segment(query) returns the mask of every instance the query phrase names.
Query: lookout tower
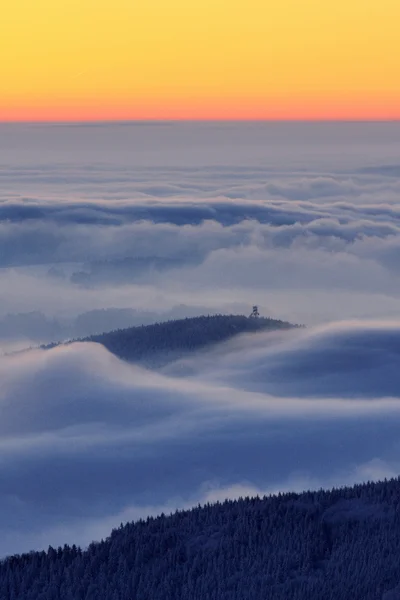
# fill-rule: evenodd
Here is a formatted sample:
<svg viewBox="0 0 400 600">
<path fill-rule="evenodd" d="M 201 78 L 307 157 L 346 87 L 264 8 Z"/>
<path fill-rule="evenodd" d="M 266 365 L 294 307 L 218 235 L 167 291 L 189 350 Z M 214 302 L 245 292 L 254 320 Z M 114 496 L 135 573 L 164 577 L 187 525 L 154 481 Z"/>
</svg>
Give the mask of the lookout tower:
<svg viewBox="0 0 400 600">
<path fill-rule="evenodd" d="M 254 305 L 252 311 L 252 312 L 249 317 L 250 318 L 258 318 L 260 315 L 258 310 L 258 306 L 256 305 Z"/>
</svg>

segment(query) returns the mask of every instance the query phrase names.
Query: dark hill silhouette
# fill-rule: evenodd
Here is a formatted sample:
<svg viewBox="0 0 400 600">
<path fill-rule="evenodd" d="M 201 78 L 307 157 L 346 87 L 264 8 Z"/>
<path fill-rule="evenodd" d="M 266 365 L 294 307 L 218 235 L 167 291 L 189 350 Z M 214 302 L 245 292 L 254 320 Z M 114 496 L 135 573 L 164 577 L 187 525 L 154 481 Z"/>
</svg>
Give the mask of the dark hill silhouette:
<svg viewBox="0 0 400 600">
<path fill-rule="evenodd" d="M 215 316 L 204 316 L 174 320 L 148 325 L 138 326 L 85 337 L 73 341 L 94 342 L 101 343 L 111 352 L 122 359 L 151 366 L 160 366 L 191 352 L 205 348 L 213 344 L 226 341 L 236 335 L 243 333 L 248 333 L 269 330 L 283 330 L 296 327 L 288 322 L 266 318 L 250 318 L 238 315 L 217 315 Z M 58 344 L 51 344 L 43 347 L 50 348 Z"/>
<path fill-rule="evenodd" d="M 228 501 L 125 525 L 113 531 L 110 537 L 100 543 L 92 543 L 85 552 L 74 546 L 10 557 L 0 563 L 0 599 L 5 600 L 317 600 L 394 600 L 400 597 L 400 479 L 332 490 Z"/>
</svg>

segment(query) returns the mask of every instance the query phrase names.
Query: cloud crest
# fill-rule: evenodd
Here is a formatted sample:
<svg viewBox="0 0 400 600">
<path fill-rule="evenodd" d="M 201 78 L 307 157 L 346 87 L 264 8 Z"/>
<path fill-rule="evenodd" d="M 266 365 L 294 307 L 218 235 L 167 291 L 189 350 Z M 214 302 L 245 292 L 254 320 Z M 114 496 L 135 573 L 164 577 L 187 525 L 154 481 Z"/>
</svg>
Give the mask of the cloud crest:
<svg viewBox="0 0 400 600">
<path fill-rule="evenodd" d="M 398 428 L 400 421 L 399 375 L 395 368 L 400 344 L 400 324 L 358 322 L 312 330 L 239 337 L 202 358 L 173 365 L 167 373 L 158 374 L 119 361 L 98 344 L 76 344 L 47 351 L 37 350 L 0 359 L 2 423 L 0 472 L 4 486 L 0 498 L 0 528 L 4 533 L 0 552 L 27 550 L 26 544 L 62 543 L 67 527 L 80 543 L 88 543 L 95 534 L 104 535 L 114 518 L 128 518 L 163 509 L 170 510 L 225 495 L 238 496 L 245 490 L 263 491 L 345 483 L 394 472 L 399 462 Z M 19 518 L 10 522 L 10 511 Z"/>
</svg>

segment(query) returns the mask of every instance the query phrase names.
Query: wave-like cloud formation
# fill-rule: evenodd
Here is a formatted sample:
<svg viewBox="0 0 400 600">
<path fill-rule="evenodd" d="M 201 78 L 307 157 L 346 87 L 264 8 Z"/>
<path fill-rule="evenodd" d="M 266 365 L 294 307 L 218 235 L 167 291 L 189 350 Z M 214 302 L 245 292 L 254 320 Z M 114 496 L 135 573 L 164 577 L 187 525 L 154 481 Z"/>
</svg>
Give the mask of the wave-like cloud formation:
<svg viewBox="0 0 400 600">
<path fill-rule="evenodd" d="M 397 397 L 400 389 L 400 372 L 398 367 L 400 359 L 400 322 L 373 322 L 351 321 L 336 323 L 307 330 L 294 330 L 289 333 L 262 334 L 255 336 L 243 336 L 237 341 L 231 342 L 204 356 L 182 360 L 166 368 L 164 372 L 192 378 L 206 374 L 208 379 L 229 382 L 236 387 L 281 397 L 366 399 L 373 398 Z"/>
<path fill-rule="evenodd" d="M 398 431 L 400 420 L 399 376 L 396 367 L 400 350 L 400 323 L 371 324 L 359 322 L 308 330 L 243 337 L 193 361 L 176 363 L 161 375 L 121 362 L 98 344 L 75 344 L 46 351 L 38 350 L 2 358 L 0 364 L 1 441 L 0 550 L 1 554 L 67 541 L 86 543 L 105 535 L 119 521 L 227 495 L 336 484 L 393 474 L 399 464 Z"/>
</svg>

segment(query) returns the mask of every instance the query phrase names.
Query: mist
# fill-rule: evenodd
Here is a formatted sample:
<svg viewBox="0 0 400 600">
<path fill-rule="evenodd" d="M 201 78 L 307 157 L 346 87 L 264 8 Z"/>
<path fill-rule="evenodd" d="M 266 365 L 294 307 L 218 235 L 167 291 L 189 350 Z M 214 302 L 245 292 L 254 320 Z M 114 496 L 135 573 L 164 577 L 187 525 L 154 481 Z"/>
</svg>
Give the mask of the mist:
<svg viewBox="0 0 400 600">
<path fill-rule="evenodd" d="M 210 123 L 96 124 L 0 125 L 0 469 L 0 555 L 66 543 L 87 544 L 108 535 L 120 522 L 223 498 L 347 484 L 397 475 L 400 463 L 399 428 L 400 279 L 400 124 Z M 256 303 L 262 315 L 307 326 L 296 330 L 245 335 L 180 359 L 156 371 L 119 360 L 100 344 L 81 342 L 40 350 L 39 344 L 76 339 L 105 331 L 206 314 L 249 314 Z"/>
</svg>

